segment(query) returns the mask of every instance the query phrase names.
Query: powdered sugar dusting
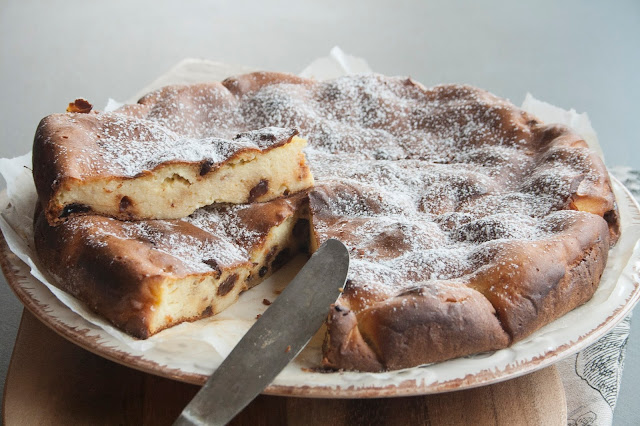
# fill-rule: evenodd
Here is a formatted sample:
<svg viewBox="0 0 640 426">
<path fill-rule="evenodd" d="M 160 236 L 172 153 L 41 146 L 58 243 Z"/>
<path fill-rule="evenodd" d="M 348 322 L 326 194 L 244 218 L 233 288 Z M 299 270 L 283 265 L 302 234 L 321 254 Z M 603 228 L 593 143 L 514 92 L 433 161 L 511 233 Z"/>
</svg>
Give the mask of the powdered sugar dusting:
<svg viewBox="0 0 640 426">
<path fill-rule="evenodd" d="M 287 141 L 297 131 L 290 129 L 268 127 L 242 132 L 238 130 L 232 138 L 217 136 L 195 136 L 175 131 L 158 121 L 126 116 L 116 113 L 98 114 L 95 119 L 101 128 L 98 132 L 91 132 L 86 135 L 87 140 L 93 140 L 94 144 L 89 148 L 83 147 L 78 160 L 94 173 L 106 173 L 118 176 L 133 177 L 142 172 L 152 170 L 160 165 L 173 162 L 199 163 L 205 161 L 211 165 L 221 164 L 241 151 L 263 151 Z"/>
<path fill-rule="evenodd" d="M 259 72 L 219 84 L 165 88 L 142 100 L 142 112 L 124 108 L 112 114 L 99 115 L 106 137 L 97 142 L 106 163 L 131 176 L 169 160 L 221 162 L 241 149 L 265 149 L 297 129 L 308 141 L 307 157 L 317 184 L 310 194 L 314 230 L 323 239 L 336 236 L 351 249 L 350 294 L 361 299 L 364 306 L 422 284 L 452 280 L 460 281 L 492 260 L 488 254 L 499 242 L 547 240 L 558 232 L 557 219 L 570 220 L 580 213 L 557 211 L 567 209 L 576 192 L 592 194 L 604 180 L 592 162 L 592 154 L 564 127 L 546 126 L 509 103 L 479 89 L 461 85 L 447 85 L 426 89 L 409 79 L 372 75 L 344 77 L 329 81 L 306 80 Z M 222 242 L 214 248 L 228 261 L 245 256 L 247 248 L 260 237 L 243 222 L 237 212 L 250 206 L 213 206 L 200 210 L 182 222 L 207 232 Z M 174 237 L 166 245 L 177 244 L 174 255 L 185 256 L 190 267 L 201 266 L 203 257 L 216 255 L 196 243 Z M 225 243 L 234 248 L 218 248 Z"/>
<path fill-rule="evenodd" d="M 220 236 L 233 244 L 243 251 L 246 258 L 248 258 L 249 252 L 252 248 L 253 244 L 263 235 L 251 228 L 242 218 L 239 214 L 240 211 L 252 208 L 245 205 L 213 205 L 198 210 L 184 220 L 192 225 L 209 233 Z"/>
<path fill-rule="evenodd" d="M 235 212 L 242 207 L 238 206 L 230 206 L 222 213 L 221 209 L 202 209 L 183 220 L 164 220 L 122 221 L 94 216 L 89 220 L 79 217 L 69 219 L 64 226 L 73 233 L 82 233 L 86 244 L 98 248 L 106 248 L 118 241 L 138 242 L 141 247 L 144 261 L 153 263 L 154 253 L 159 253 L 172 257 L 172 262 L 180 267 L 164 270 L 165 260 L 156 265 L 159 269 L 177 276 L 199 273 L 205 273 L 215 270 L 219 266 L 231 266 L 246 263 L 250 256 L 249 252 L 257 241 L 264 236 L 250 229 Z"/>
</svg>

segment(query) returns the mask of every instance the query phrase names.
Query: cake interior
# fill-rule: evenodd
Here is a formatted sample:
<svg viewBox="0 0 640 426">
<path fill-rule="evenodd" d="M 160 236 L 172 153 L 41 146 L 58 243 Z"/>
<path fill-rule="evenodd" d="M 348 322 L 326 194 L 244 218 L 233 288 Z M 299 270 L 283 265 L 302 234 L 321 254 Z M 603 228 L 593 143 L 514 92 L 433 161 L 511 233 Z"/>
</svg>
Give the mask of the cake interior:
<svg viewBox="0 0 640 426">
<path fill-rule="evenodd" d="M 289 142 L 264 152 L 245 151 L 220 165 L 211 165 L 207 163 L 169 163 L 135 178 L 118 178 L 111 176 L 98 176 L 86 181 L 67 180 L 52 202 L 58 209 L 58 218 L 80 213 L 92 213 L 121 218 L 155 218 L 174 219 L 186 217 L 200 207 L 216 203 L 232 203 L 236 204 L 265 201 L 300 191 L 313 185 L 313 177 L 308 169 L 303 151 L 307 140 L 294 135 Z"/>
<path fill-rule="evenodd" d="M 302 251 L 306 251 L 308 246 L 308 210 L 304 207 L 270 229 L 263 243 L 252 251 L 248 261 L 213 274 L 199 274 L 183 277 L 166 276 L 156 287 L 157 295 L 156 302 L 150 310 L 148 329 L 150 335 L 181 322 L 195 320 L 217 314 L 236 302 L 241 293 L 257 285 L 269 277 L 295 255 Z"/>
</svg>

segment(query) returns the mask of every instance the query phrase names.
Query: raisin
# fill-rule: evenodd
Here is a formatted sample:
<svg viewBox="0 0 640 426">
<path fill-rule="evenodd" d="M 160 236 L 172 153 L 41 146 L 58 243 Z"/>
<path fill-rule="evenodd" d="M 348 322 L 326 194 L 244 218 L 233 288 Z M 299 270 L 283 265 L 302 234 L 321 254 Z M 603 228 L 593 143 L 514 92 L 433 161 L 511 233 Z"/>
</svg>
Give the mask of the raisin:
<svg viewBox="0 0 640 426">
<path fill-rule="evenodd" d="M 119 211 L 122 213 L 126 212 L 133 204 L 133 201 L 128 197 L 127 196 L 123 196 L 120 201 L 119 206 Z"/>
<path fill-rule="evenodd" d="M 212 160 L 206 160 L 201 163 L 200 169 L 199 173 L 201 177 L 207 174 L 212 170 L 214 163 Z"/>
<path fill-rule="evenodd" d="M 219 296 L 223 296 L 227 294 L 233 289 L 234 285 L 238 279 L 238 275 L 237 274 L 233 274 L 229 276 L 225 279 L 225 280 L 218 288 L 217 293 Z"/>
<path fill-rule="evenodd" d="M 248 202 L 250 203 L 255 201 L 260 197 L 268 192 L 269 183 L 268 180 L 262 179 L 250 190 Z"/>
<path fill-rule="evenodd" d="M 221 274 L 221 270 L 219 266 L 217 261 L 214 259 L 206 259 L 202 261 L 202 262 L 211 267 L 216 273 L 216 278 L 219 278 Z"/>
<path fill-rule="evenodd" d="M 268 268 L 267 266 L 263 266 L 259 271 L 259 275 L 260 277 L 264 277 L 267 273 L 268 272 Z"/>
<path fill-rule="evenodd" d="M 285 264 L 290 257 L 290 252 L 288 248 L 286 248 L 277 254 L 277 255 L 271 264 L 271 265 L 274 270 L 278 269 Z"/>
<path fill-rule="evenodd" d="M 80 203 L 74 203 L 67 205 L 64 207 L 62 212 L 59 217 L 62 218 L 68 217 L 69 215 L 79 213 L 86 213 L 90 211 L 92 209 L 88 206 Z"/>
</svg>

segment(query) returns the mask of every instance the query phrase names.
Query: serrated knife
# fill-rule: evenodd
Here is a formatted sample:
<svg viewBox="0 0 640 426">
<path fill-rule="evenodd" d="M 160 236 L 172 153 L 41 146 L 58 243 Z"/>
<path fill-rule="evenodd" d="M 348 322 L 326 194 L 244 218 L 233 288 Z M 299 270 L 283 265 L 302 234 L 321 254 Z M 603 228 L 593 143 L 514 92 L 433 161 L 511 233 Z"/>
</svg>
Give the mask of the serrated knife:
<svg viewBox="0 0 640 426">
<path fill-rule="evenodd" d="M 183 411 L 173 425 L 223 425 L 227 423 L 259 394 L 304 347 L 321 326 L 327 315 L 330 306 L 338 297 L 340 288 L 344 286 L 349 265 L 349 254 L 345 246 L 338 240 L 330 239 L 319 248 L 296 276 L 240 341 Z"/>
</svg>

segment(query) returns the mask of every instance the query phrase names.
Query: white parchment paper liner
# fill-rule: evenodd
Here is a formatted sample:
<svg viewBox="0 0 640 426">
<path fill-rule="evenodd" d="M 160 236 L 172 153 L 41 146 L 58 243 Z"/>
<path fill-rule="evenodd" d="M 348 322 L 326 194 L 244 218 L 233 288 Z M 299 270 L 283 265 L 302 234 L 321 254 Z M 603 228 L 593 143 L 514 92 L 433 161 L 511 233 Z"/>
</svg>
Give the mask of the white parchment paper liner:
<svg viewBox="0 0 640 426">
<path fill-rule="evenodd" d="M 0 159 L 0 170 L 7 183 L 6 197 L 0 201 L 0 227 L 12 252 L 28 265 L 33 277 L 21 283 L 35 301 L 46 306 L 51 319 L 86 332 L 86 338 L 97 339 L 99 345 L 156 363 L 160 369 L 177 370 L 186 374 L 209 375 L 220 363 L 255 320 L 256 315 L 264 311 L 263 299 L 275 300 L 279 290 L 286 285 L 305 261 L 299 256 L 262 284 L 243 294 L 238 303 L 218 315 L 208 319 L 180 325 L 161 332 L 146 340 L 137 340 L 119 331 L 91 312 L 80 302 L 49 283 L 39 266 L 33 246 L 32 218 L 36 197 L 31 171 L 31 153 L 12 159 Z M 640 263 L 640 215 L 638 206 L 622 185 L 614 179 L 613 185 L 619 204 L 622 221 L 622 237 L 610 253 L 609 261 L 599 287 L 591 301 L 541 329 L 526 339 L 502 350 L 399 371 L 378 373 L 338 372 L 328 373 L 308 370 L 320 366 L 323 330 L 319 331 L 311 342 L 274 382 L 276 386 L 317 387 L 340 389 L 397 386 L 410 381 L 427 392 L 430 384 L 446 382 L 488 372 L 502 377 L 519 375 L 532 370 L 541 358 L 556 360 L 580 349 L 590 343 L 579 339 L 599 327 L 623 307 L 638 290 Z M 251 71 L 250 68 L 194 59 L 185 59 L 129 101 L 134 102 L 140 95 L 168 84 L 221 80 L 228 76 Z M 559 122 L 573 127 L 598 152 L 602 152 L 587 116 L 542 102 L 527 94 L 522 107 L 547 122 Z M 328 57 L 316 60 L 300 74 L 312 78 L 330 78 L 351 73 L 372 72 L 364 60 L 347 55 L 338 48 L 334 48 Z M 116 109 L 120 104 L 110 99 L 106 110 Z"/>
</svg>

